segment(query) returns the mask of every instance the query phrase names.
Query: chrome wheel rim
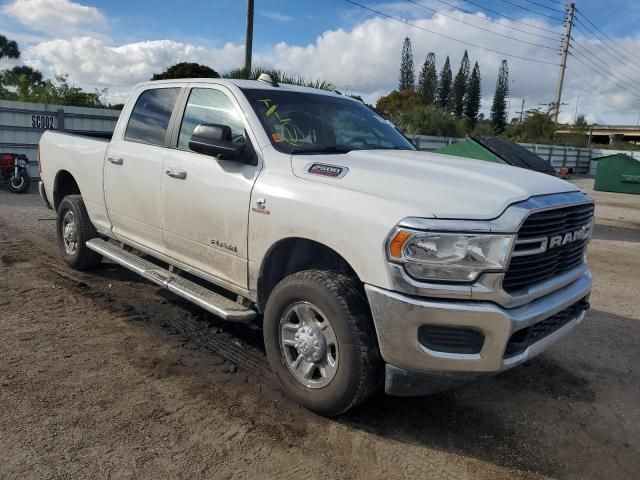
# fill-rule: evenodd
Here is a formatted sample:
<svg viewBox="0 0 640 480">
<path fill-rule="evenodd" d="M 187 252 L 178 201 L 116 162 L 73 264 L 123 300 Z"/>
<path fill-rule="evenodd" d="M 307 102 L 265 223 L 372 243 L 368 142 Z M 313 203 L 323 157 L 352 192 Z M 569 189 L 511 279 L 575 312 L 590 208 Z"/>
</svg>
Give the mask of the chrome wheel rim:
<svg viewBox="0 0 640 480">
<path fill-rule="evenodd" d="M 19 176 L 15 176 L 11 177 L 10 182 L 12 188 L 17 189 L 21 189 L 23 186 L 25 181 L 23 177 L 21 175 Z"/>
<path fill-rule="evenodd" d="M 67 211 L 64 215 L 62 223 L 62 237 L 64 249 L 67 255 L 73 255 L 76 253 L 78 246 L 78 229 L 75 221 L 75 217 L 72 211 Z"/>
<path fill-rule="evenodd" d="M 308 302 L 297 302 L 287 308 L 281 318 L 279 327 L 280 347 L 283 358 L 288 368 L 296 380 L 306 387 L 311 388 L 323 388 L 333 380 L 337 371 L 339 356 L 337 339 L 334 331 L 326 316 L 314 305 Z"/>
</svg>

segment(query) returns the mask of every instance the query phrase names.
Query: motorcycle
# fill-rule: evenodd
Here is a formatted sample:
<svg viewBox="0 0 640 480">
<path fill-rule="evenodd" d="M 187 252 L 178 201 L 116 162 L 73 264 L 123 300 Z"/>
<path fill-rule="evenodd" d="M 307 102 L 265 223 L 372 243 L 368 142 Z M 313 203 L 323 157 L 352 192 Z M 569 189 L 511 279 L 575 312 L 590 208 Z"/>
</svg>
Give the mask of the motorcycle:
<svg viewBox="0 0 640 480">
<path fill-rule="evenodd" d="M 9 190 L 14 193 L 23 193 L 27 191 L 31 183 L 31 179 L 28 170 L 29 161 L 25 154 L 4 153 L 0 155 L 0 173 L 5 181 L 7 181 Z"/>
</svg>

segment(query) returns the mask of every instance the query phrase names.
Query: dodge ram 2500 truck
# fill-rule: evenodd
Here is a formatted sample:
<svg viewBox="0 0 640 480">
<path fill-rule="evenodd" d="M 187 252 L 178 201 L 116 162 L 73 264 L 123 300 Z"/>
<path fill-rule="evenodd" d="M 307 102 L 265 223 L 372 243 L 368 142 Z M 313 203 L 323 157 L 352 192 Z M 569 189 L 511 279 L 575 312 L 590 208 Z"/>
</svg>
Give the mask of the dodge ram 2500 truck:
<svg viewBox="0 0 640 480">
<path fill-rule="evenodd" d="M 336 93 L 281 84 L 264 75 L 259 81 L 204 79 L 157 81 L 135 86 L 110 140 L 49 131 L 40 140 L 41 196 L 57 213 L 57 232 L 61 255 L 72 268 L 89 269 L 107 258 L 230 322 L 256 322 L 262 326 L 267 357 L 282 388 L 301 405 L 325 415 L 337 415 L 369 397 L 381 384 L 390 395 L 421 395 L 448 388 L 471 379 L 504 371 L 540 353 L 584 321 L 592 282 L 585 256 L 595 211 L 592 200 L 570 183 L 528 170 L 418 151 L 387 121 L 360 102 Z"/>
</svg>

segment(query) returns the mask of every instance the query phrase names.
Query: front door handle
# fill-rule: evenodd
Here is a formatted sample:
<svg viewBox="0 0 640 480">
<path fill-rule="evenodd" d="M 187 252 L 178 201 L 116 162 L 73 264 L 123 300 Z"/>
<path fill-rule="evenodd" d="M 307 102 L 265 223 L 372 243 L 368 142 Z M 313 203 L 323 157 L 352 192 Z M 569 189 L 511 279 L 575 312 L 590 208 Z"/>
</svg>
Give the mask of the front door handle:
<svg viewBox="0 0 640 480">
<path fill-rule="evenodd" d="M 117 165 L 122 165 L 123 163 L 123 158 L 117 158 L 109 157 L 107 160 L 111 163 Z"/>
<path fill-rule="evenodd" d="M 186 179 L 187 175 L 186 171 L 170 168 L 165 171 L 167 175 L 173 178 L 180 179 Z"/>
</svg>

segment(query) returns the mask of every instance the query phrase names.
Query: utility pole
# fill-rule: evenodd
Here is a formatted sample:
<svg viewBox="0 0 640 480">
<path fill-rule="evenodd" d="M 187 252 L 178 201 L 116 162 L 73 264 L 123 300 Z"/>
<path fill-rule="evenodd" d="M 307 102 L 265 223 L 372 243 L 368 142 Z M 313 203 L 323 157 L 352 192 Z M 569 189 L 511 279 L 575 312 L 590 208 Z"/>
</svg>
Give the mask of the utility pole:
<svg viewBox="0 0 640 480">
<path fill-rule="evenodd" d="M 519 112 L 515 112 L 520 114 L 520 118 L 519 123 L 522 124 L 523 122 L 523 117 L 525 110 L 524 112 L 525 102 L 525 98 L 522 99 L 522 104 L 521 109 Z"/>
<path fill-rule="evenodd" d="M 507 119 L 507 123 L 509 124 L 511 123 L 510 114 L 510 105 L 512 90 L 512 85 L 515 84 L 515 80 L 510 80 L 509 95 L 508 100 Z"/>
<path fill-rule="evenodd" d="M 252 60 L 253 27 L 254 11 L 254 0 L 247 0 L 247 10 L 246 29 L 245 52 L 245 66 L 244 66 L 247 77 L 248 78 L 251 72 Z"/>
<path fill-rule="evenodd" d="M 565 31 L 563 36 L 560 69 L 555 101 L 555 111 L 554 120 L 557 125 L 558 122 L 558 118 L 560 110 L 562 93 L 565 73 L 566 69 L 567 59 L 569 52 L 570 42 L 575 10 L 575 3 L 570 3 L 567 8 L 567 20 L 565 26 Z"/>
<path fill-rule="evenodd" d="M 575 113 L 574 116 L 574 125 L 577 120 L 579 106 L 579 102 L 581 94 L 582 93 L 587 91 L 583 89 L 580 89 L 577 96 Z"/>
</svg>

